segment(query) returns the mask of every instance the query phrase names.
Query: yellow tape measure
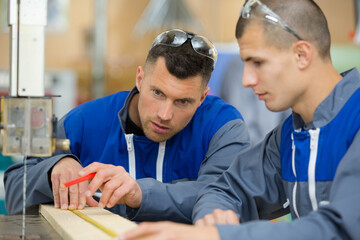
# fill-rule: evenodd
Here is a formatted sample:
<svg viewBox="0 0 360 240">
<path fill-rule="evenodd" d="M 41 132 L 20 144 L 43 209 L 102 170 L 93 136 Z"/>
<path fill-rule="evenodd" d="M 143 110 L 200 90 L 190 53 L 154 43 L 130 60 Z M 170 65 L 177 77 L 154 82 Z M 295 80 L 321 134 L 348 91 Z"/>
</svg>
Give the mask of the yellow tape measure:
<svg viewBox="0 0 360 240">
<path fill-rule="evenodd" d="M 115 232 L 109 229 L 96 221 L 85 214 L 77 210 L 69 210 L 71 211 L 75 214 L 79 216 L 81 218 L 98 228 L 104 232 L 112 237 L 116 237 L 118 235 Z"/>
</svg>

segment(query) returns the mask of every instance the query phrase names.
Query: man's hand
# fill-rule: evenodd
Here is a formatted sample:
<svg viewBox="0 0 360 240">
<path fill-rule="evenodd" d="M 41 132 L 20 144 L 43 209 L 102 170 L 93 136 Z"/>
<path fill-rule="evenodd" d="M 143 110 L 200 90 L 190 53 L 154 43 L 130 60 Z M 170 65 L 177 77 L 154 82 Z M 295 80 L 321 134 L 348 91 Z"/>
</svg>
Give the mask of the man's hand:
<svg viewBox="0 0 360 240">
<path fill-rule="evenodd" d="M 226 210 L 216 209 L 210 214 L 208 214 L 202 219 L 197 220 L 195 224 L 197 226 L 209 226 L 217 224 L 239 224 L 239 220 L 238 217 L 235 212 L 231 210 Z"/>
<path fill-rule="evenodd" d="M 123 234 L 118 237 L 119 240 L 129 240 L 133 239 L 150 240 L 175 240 L 173 239 L 182 240 L 194 239 L 199 240 L 220 240 L 219 234 L 215 226 L 198 227 L 190 225 L 181 224 L 169 222 L 162 222 L 152 223 L 146 222 L 141 224 L 136 228 Z"/>
<path fill-rule="evenodd" d="M 141 204 L 142 198 L 142 191 L 140 187 L 136 181 L 129 175 L 123 167 L 95 162 L 82 169 L 79 173 L 80 177 L 86 175 L 90 173 L 96 173 L 95 177 L 93 178 L 88 187 L 88 191 L 86 192 L 86 196 L 91 197 L 99 188 L 102 192 L 98 207 L 102 208 L 106 207 L 110 208 L 117 204 L 125 204 L 130 207 L 135 208 L 139 208 Z"/>
<path fill-rule="evenodd" d="M 75 179 L 79 177 L 78 173 L 82 168 L 79 162 L 72 158 L 67 157 L 60 160 L 53 168 L 51 174 L 51 180 L 54 199 L 54 206 L 57 208 L 61 207 L 61 209 L 83 209 L 88 201 L 88 204 L 96 205 L 96 201 L 93 199 L 86 199 L 85 193 L 87 189 L 88 182 L 87 181 L 72 185 L 67 188 L 61 187 L 61 184 Z"/>
</svg>

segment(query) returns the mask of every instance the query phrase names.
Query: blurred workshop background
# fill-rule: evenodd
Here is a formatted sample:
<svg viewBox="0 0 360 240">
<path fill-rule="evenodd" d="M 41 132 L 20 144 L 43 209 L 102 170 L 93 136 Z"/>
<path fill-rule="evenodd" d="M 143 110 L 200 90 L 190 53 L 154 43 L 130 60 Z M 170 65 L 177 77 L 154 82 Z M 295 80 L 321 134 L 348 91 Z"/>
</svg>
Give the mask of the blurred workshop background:
<svg viewBox="0 0 360 240">
<path fill-rule="evenodd" d="M 54 112 L 59 118 L 72 108 L 86 101 L 97 98 L 119 91 L 131 89 L 135 83 L 135 76 L 137 67 L 144 64 L 147 52 L 155 36 L 164 30 L 171 28 L 180 28 L 206 36 L 217 45 L 219 53 L 218 63 L 209 84 L 211 89 L 211 94 L 220 95 L 223 79 L 227 72 L 227 68 L 230 62 L 239 56 L 239 51 L 235 41 L 234 33 L 235 25 L 244 0 L 64 0 L 48 0 L 48 22 L 46 35 L 45 56 L 45 85 L 47 94 L 58 94 L 63 97 L 54 99 Z M 360 23 L 359 16 L 360 0 L 315 0 L 323 10 L 328 19 L 333 43 L 331 52 L 334 64 L 339 72 L 355 66 L 360 69 Z M 8 0 L 0 0 L 0 95 L 7 95 L 9 80 L 9 63 L 10 53 L 7 14 Z M 6 214 L 4 203 L 3 173 L 9 165 L 18 159 L 1 156 L 0 161 L 0 214 Z M 240 88 L 241 76 L 237 76 Z"/>
</svg>

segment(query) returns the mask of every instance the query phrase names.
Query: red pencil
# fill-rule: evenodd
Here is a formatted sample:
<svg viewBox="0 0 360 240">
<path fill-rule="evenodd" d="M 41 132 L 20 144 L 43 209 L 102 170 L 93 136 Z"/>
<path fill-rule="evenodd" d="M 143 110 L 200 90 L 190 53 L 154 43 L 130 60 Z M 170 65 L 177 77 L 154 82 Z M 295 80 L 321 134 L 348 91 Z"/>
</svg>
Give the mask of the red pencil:
<svg viewBox="0 0 360 240">
<path fill-rule="evenodd" d="M 91 173 L 89 174 L 84 176 L 71 181 L 67 182 L 63 184 L 61 184 L 62 189 L 63 188 L 68 187 L 70 186 L 81 182 L 87 180 L 94 178 L 94 177 L 96 173 Z"/>
</svg>

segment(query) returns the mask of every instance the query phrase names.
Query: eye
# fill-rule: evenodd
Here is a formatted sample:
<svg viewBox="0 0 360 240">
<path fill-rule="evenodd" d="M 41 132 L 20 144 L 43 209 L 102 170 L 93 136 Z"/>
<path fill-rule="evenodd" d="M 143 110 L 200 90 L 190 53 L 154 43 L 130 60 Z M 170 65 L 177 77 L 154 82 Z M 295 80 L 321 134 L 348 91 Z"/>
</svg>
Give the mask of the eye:
<svg viewBox="0 0 360 240">
<path fill-rule="evenodd" d="M 160 96 L 162 95 L 162 92 L 158 90 L 154 89 L 153 92 L 155 95 Z"/>
<path fill-rule="evenodd" d="M 178 101 L 180 102 L 180 103 L 184 105 L 188 103 L 189 101 L 185 99 L 182 99 Z"/>
<path fill-rule="evenodd" d="M 253 61 L 253 63 L 256 67 L 260 67 L 262 63 L 262 61 Z"/>
<path fill-rule="evenodd" d="M 189 100 L 185 99 L 179 99 L 178 101 L 177 99 L 177 104 L 182 107 L 184 107 L 188 105 L 189 104 Z"/>
</svg>

